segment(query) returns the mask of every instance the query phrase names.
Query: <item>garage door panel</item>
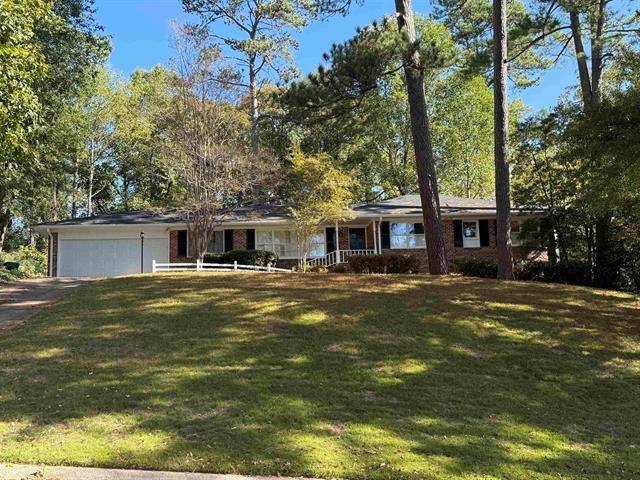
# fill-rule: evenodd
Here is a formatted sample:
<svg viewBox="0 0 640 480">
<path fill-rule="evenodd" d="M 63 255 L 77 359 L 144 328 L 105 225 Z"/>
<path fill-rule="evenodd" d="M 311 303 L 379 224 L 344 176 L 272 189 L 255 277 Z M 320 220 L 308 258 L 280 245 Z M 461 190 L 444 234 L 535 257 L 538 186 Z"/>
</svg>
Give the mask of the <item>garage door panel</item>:
<svg viewBox="0 0 640 480">
<path fill-rule="evenodd" d="M 136 239 L 62 239 L 60 243 L 59 260 L 59 276 L 88 276 L 92 277 L 105 276 L 116 276 L 140 273 L 140 261 L 141 249 L 140 240 Z M 151 272 L 153 259 L 159 262 L 166 262 L 168 255 L 168 241 L 164 239 L 145 239 L 144 272 Z"/>
</svg>

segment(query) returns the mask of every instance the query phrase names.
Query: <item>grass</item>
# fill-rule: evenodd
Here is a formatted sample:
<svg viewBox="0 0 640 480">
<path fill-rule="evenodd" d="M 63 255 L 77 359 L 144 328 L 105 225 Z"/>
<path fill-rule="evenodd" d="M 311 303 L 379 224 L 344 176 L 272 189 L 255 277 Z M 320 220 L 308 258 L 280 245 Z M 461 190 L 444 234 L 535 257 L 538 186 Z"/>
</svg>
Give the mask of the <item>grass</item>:
<svg viewBox="0 0 640 480">
<path fill-rule="evenodd" d="M 637 298 L 622 293 L 567 286 L 527 283 L 511 283 L 456 277 L 449 278 L 306 275 L 190 275 L 117 278 L 83 287 L 22 326 L 0 337 L 0 461 L 54 464 L 373 479 L 628 479 L 640 477 L 640 305 Z"/>
</svg>

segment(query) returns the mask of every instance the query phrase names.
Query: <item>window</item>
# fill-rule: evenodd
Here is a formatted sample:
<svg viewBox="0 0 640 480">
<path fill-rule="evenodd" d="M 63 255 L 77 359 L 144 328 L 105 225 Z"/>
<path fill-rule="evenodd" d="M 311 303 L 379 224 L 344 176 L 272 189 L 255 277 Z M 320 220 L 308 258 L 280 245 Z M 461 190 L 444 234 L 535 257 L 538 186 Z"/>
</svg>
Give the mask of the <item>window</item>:
<svg viewBox="0 0 640 480">
<path fill-rule="evenodd" d="M 311 237 L 309 253 L 309 257 L 320 257 L 325 255 L 326 249 L 325 240 L 325 236 L 322 232 L 318 232 Z"/>
<path fill-rule="evenodd" d="M 423 223 L 390 223 L 390 247 L 395 249 L 406 248 L 415 248 L 426 247 Z"/>
<path fill-rule="evenodd" d="M 297 236 L 295 232 L 290 230 L 256 230 L 255 235 L 255 249 L 262 250 L 273 251 L 281 258 L 297 258 L 298 254 Z M 325 236 L 323 232 L 318 232 L 311 237 L 310 244 L 309 257 L 315 257 L 324 256 L 326 247 L 325 240 Z"/>
<path fill-rule="evenodd" d="M 510 225 L 511 225 L 511 236 L 512 246 L 520 246 L 521 244 L 520 234 L 521 232 L 521 225 L 520 221 L 512 221 Z"/>
<path fill-rule="evenodd" d="M 224 253 L 224 232 L 220 230 L 221 231 L 214 231 L 208 245 L 207 252 L 212 253 Z"/>
<path fill-rule="evenodd" d="M 462 226 L 463 244 L 464 248 L 480 248 L 480 240 L 479 235 L 478 222 L 474 220 L 475 221 L 463 221 Z"/>
<path fill-rule="evenodd" d="M 293 258 L 297 257 L 297 240 L 294 232 L 289 230 L 275 230 L 259 231 L 256 231 L 256 250 L 263 250 L 272 251 L 282 258 Z"/>
</svg>

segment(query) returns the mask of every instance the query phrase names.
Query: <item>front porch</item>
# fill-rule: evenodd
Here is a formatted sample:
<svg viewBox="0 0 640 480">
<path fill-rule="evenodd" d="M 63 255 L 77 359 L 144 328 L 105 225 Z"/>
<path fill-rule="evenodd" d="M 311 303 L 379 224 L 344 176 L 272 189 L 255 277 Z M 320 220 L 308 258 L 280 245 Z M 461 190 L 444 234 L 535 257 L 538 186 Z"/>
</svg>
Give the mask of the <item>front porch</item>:
<svg viewBox="0 0 640 480">
<path fill-rule="evenodd" d="M 323 265 L 327 267 L 347 262 L 350 256 L 361 256 L 374 255 L 382 253 L 382 230 L 380 227 L 382 221 L 377 219 L 366 222 L 355 222 L 340 225 L 337 221 L 334 226 L 326 227 L 324 229 L 325 248 L 324 255 L 313 257 L 308 262 L 309 265 Z M 335 233 L 338 232 L 337 239 Z"/>
</svg>

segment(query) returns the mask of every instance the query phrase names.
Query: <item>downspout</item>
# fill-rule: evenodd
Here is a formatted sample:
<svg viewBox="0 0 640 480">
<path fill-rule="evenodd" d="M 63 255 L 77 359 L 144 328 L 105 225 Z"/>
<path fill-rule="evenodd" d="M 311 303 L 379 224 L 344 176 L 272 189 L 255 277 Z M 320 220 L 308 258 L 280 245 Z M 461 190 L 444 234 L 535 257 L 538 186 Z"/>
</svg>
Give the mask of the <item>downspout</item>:
<svg viewBox="0 0 640 480">
<path fill-rule="evenodd" d="M 53 242 L 53 238 L 49 227 L 46 230 L 48 238 L 48 276 L 51 277 L 52 275 L 52 256 Z"/>
</svg>

